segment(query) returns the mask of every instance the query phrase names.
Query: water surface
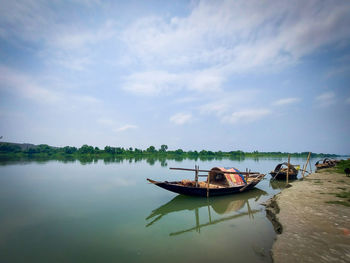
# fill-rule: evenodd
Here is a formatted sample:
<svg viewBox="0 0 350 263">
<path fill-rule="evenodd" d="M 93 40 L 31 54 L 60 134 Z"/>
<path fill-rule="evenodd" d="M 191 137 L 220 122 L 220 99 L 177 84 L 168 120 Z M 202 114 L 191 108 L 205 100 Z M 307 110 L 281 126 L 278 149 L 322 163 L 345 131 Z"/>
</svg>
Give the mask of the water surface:
<svg viewBox="0 0 350 263">
<path fill-rule="evenodd" d="M 152 262 L 156 261 L 171 262 L 271 262 L 270 252 L 275 234 L 271 224 L 266 218 L 264 208 L 261 204 L 278 192 L 284 184 L 270 183 L 268 175 L 254 190 L 236 195 L 207 198 L 181 196 L 147 183 L 146 178 L 161 180 L 193 179 L 192 172 L 172 171 L 167 167 L 193 167 L 197 164 L 203 169 L 209 169 L 215 166 L 235 167 L 243 171 L 247 168 L 264 173 L 273 169 L 276 164 L 285 159 L 246 159 L 242 161 L 223 160 L 203 161 L 183 160 L 179 162 L 172 160 L 164 162 L 129 161 L 107 162 L 100 160 L 86 164 L 76 161 L 65 163 L 60 161 L 0 163 L 0 262 Z M 292 159 L 292 163 L 301 164 L 306 161 L 302 159 Z"/>
</svg>

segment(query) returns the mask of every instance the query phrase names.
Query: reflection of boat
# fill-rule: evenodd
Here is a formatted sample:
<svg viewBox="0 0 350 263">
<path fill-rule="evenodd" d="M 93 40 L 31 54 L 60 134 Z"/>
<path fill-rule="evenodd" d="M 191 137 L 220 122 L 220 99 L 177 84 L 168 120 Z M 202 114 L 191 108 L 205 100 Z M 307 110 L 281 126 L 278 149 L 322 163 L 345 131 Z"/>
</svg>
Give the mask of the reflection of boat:
<svg viewBox="0 0 350 263">
<path fill-rule="evenodd" d="M 327 158 L 325 158 L 325 159 L 317 161 L 315 165 L 317 169 L 318 170 L 322 169 L 329 168 L 333 167 L 341 161 L 337 160 L 334 160 Z"/>
<path fill-rule="evenodd" d="M 204 199 L 181 195 L 177 196 L 167 203 L 152 211 L 150 215 L 145 220 L 153 220 L 145 226 L 149 227 L 166 215 L 178 212 L 185 210 L 194 211 L 196 220 L 196 226 L 192 228 L 169 234 L 171 235 L 175 235 L 196 230 L 199 232 L 201 227 L 212 225 L 224 221 L 231 220 L 246 215 L 254 217 L 252 215 L 260 210 L 251 210 L 248 199 L 254 199 L 255 203 L 261 196 L 267 194 L 266 192 L 259 189 L 254 189 L 239 196 L 222 196 L 209 199 Z M 209 222 L 204 224 L 199 224 L 199 208 L 203 207 L 208 207 Z M 240 211 L 245 205 L 247 205 L 247 212 L 240 212 L 230 216 L 214 220 L 211 219 L 211 208 L 218 214 L 228 214 Z"/>
<path fill-rule="evenodd" d="M 186 195 L 201 196 L 211 196 L 224 195 L 236 193 L 239 193 L 253 189 L 263 178 L 264 174 L 248 172 L 241 172 L 233 167 L 228 169 L 215 167 L 210 170 L 199 170 L 197 166 L 196 169 L 176 168 L 169 168 L 172 169 L 190 171 L 195 171 L 196 173 L 194 181 L 187 180 L 168 182 L 169 181 L 160 182 L 149 179 L 146 180 L 160 187 L 173 192 Z M 207 177 L 207 180 L 203 182 L 198 182 L 198 176 L 203 176 Z M 198 175 L 199 172 L 208 172 L 208 175 Z"/>
<path fill-rule="evenodd" d="M 270 181 L 270 185 L 272 189 L 282 190 L 282 189 L 286 188 L 286 182 L 284 181 L 279 180 L 275 180 L 271 179 Z"/>
<path fill-rule="evenodd" d="M 286 180 L 287 176 L 287 171 L 289 170 L 288 177 L 290 177 L 287 179 L 296 179 L 297 177 L 298 171 L 300 167 L 299 165 L 293 166 L 295 165 L 289 164 L 289 169 L 288 168 L 288 163 L 280 163 L 282 164 L 278 164 L 275 168 L 273 172 L 272 170 L 270 173 L 273 178 L 273 179 L 282 180 Z"/>
</svg>

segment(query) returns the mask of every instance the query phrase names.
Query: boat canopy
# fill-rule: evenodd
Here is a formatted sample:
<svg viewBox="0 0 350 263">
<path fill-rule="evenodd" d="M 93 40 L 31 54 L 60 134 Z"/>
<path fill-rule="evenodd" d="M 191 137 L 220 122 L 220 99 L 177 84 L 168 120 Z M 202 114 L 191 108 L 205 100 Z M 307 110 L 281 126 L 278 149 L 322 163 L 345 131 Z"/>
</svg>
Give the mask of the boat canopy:
<svg viewBox="0 0 350 263">
<path fill-rule="evenodd" d="M 284 162 L 284 163 L 279 164 L 275 167 L 274 172 L 278 173 L 284 165 L 287 169 L 288 166 L 288 163 Z M 290 164 L 289 163 L 289 168 L 292 172 L 297 174 L 298 172 L 298 168 L 299 168 L 297 165 L 297 170 L 294 165 Z"/>
<path fill-rule="evenodd" d="M 233 168 L 214 167 L 210 170 L 209 175 L 209 180 L 211 184 L 215 184 L 232 187 L 234 186 L 241 185 L 245 185 L 246 181 L 243 175 L 241 174 L 236 174 L 224 173 L 227 172 L 235 172 L 240 173 L 239 169 Z"/>
</svg>

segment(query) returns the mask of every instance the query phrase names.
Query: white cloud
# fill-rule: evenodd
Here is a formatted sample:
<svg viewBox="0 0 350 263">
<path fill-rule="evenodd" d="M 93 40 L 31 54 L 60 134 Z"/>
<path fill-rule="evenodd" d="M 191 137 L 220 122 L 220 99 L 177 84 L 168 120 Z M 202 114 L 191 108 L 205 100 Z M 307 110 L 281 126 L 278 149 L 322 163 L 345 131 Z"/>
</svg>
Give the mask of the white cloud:
<svg viewBox="0 0 350 263">
<path fill-rule="evenodd" d="M 44 87 L 37 82 L 34 78 L 30 76 L 3 66 L 0 66 L 0 89 L 5 90 L 16 95 L 30 99 L 36 101 L 36 102 L 53 104 L 57 103 L 62 100 L 62 95 L 58 92 L 49 89 Z"/>
<path fill-rule="evenodd" d="M 144 84 L 131 77 L 128 82 L 129 91 L 139 90 L 148 94 L 157 94 L 161 91 L 172 90 L 171 85 L 178 86 L 205 92 L 212 89 L 217 90 L 222 89 L 225 82 L 234 74 L 274 70 L 278 70 L 296 62 L 306 55 L 311 53 L 324 46 L 350 37 L 348 26 L 350 22 L 350 1 L 338 1 L 336 5 L 331 2 L 312 1 L 295 3 L 287 0 L 275 2 L 243 1 L 198 1 L 193 7 L 189 15 L 180 17 L 167 17 L 155 16 L 138 19 L 121 34 L 121 39 L 127 48 L 130 60 L 140 68 L 137 74 L 148 74 L 150 68 L 156 71 L 160 69 L 168 74 L 167 81 L 161 81 L 157 78 Z M 199 72 L 203 72 L 200 76 L 195 75 Z M 143 71 L 143 65 L 147 70 Z"/>
<path fill-rule="evenodd" d="M 127 125 L 124 125 L 114 130 L 117 132 L 121 132 L 126 131 L 132 129 L 137 129 L 138 127 L 138 126 L 130 124 L 125 124 Z"/>
<path fill-rule="evenodd" d="M 170 118 L 170 120 L 171 122 L 177 125 L 183 125 L 187 123 L 190 123 L 192 120 L 192 114 L 186 113 L 179 113 L 174 115 Z"/>
<path fill-rule="evenodd" d="M 338 39 L 342 39 L 348 36 L 347 23 L 350 19 L 347 15 L 350 8 L 350 4 L 345 1 L 340 2 L 336 5 L 329 3 L 320 4 L 318 0 L 298 5 L 289 1 L 270 2 L 252 1 L 248 3 L 244 1 L 199 1 L 187 17 L 174 17 L 167 19 L 160 17 L 151 17 L 139 19 L 123 33 L 122 38 L 134 53 L 137 58 L 144 62 L 155 61 L 162 64 L 208 63 L 210 65 L 217 65 L 223 63 L 231 66 L 236 65 L 247 69 L 272 62 L 273 64 L 289 59 L 296 59 L 318 47 Z M 237 63 L 242 62 L 243 66 Z"/>
<path fill-rule="evenodd" d="M 166 71 L 146 71 L 144 72 L 134 73 L 126 77 L 123 88 L 137 95 L 162 95 L 185 89 L 200 92 L 204 91 L 209 92 L 216 92 L 220 90 L 220 87 L 223 80 L 221 76 L 211 71 L 198 71 L 190 73 L 170 73 Z"/>
<path fill-rule="evenodd" d="M 56 87 L 63 85 L 60 81 L 58 86 L 54 83 L 49 83 L 46 81 L 55 81 L 54 79 L 50 79 L 32 76 L 0 65 L 0 90 L 8 92 L 18 97 L 22 97 L 36 102 L 51 105 L 57 107 L 65 108 L 63 109 L 78 107 L 95 105 L 101 102 L 98 98 L 88 95 L 82 95 L 68 92 Z"/>
<path fill-rule="evenodd" d="M 228 112 L 232 112 L 239 107 L 243 107 L 251 103 L 256 103 L 257 96 L 261 93 L 257 90 L 253 89 L 243 89 L 239 90 L 235 90 L 230 92 L 220 92 L 210 97 L 210 101 L 201 105 L 199 108 L 200 113 L 205 114 L 215 114 L 220 117 Z"/>
<path fill-rule="evenodd" d="M 291 98 L 286 98 L 278 100 L 277 101 L 273 103 L 273 105 L 280 106 L 296 103 L 300 101 L 302 99 L 294 97 L 293 97 Z"/>
<path fill-rule="evenodd" d="M 147 72 L 135 73 L 130 75 L 127 77 L 123 88 L 126 90 L 138 95 L 152 95 L 173 90 L 178 89 L 182 87 L 184 83 L 183 84 L 184 75 L 171 74 L 167 72 L 163 71 L 149 71 Z"/>
<path fill-rule="evenodd" d="M 335 102 L 335 96 L 334 92 L 326 92 L 321 94 L 315 98 L 316 105 L 322 107 L 327 107 L 334 104 Z"/>
<path fill-rule="evenodd" d="M 3 38 L 11 42 L 15 45 L 36 50 L 39 57 L 48 64 L 58 65 L 70 70 L 81 71 L 85 69 L 97 60 L 96 51 L 101 44 L 113 38 L 117 35 L 116 25 L 113 20 L 106 20 L 100 23 L 82 23 L 78 20 L 76 15 L 72 15 L 70 3 L 56 3 L 54 7 L 47 1 L 28 1 L 6 1 L 0 5 L 0 38 Z M 81 9 L 91 10 L 97 6 L 101 6 L 95 1 L 76 1 L 75 6 Z"/>
<path fill-rule="evenodd" d="M 245 109 L 247 110 L 236 111 L 229 115 L 223 116 L 222 121 L 223 122 L 227 122 L 233 124 L 238 122 L 247 123 L 256 121 L 272 113 L 269 109 Z"/>
</svg>

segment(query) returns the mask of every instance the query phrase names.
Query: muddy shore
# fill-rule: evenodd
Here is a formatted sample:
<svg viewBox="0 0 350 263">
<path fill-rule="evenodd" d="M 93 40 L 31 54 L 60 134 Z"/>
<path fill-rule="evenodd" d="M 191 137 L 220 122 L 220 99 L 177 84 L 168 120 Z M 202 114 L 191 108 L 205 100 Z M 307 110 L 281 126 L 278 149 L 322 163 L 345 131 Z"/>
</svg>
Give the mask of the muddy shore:
<svg viewBox="0 0 350 263">
<path fill-rule="evenodd" d="M 301 181 L 292 182 L 290 186 L 274 197 L 266 204 L 266 211 L 267 215 L 273 224 L 278 234 L 272 249 L 272 255 L 274 262 L 278 263 L 297 262 L 350 262 L 350 177 L 336 173 L 332 170 L 326 169 L 321 172 L 311 174 Z"/>
</svg>

